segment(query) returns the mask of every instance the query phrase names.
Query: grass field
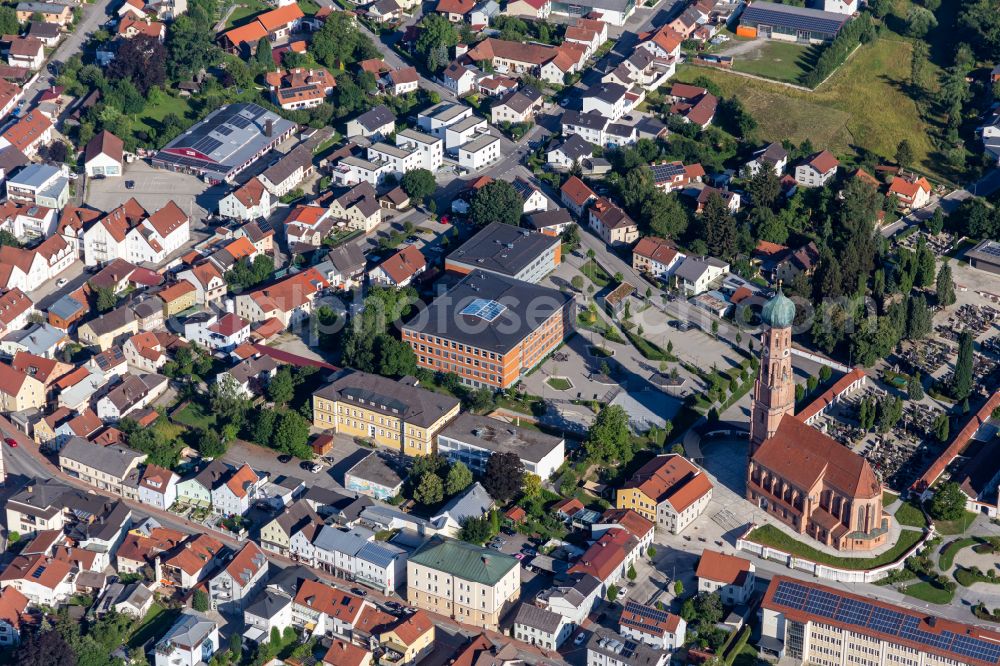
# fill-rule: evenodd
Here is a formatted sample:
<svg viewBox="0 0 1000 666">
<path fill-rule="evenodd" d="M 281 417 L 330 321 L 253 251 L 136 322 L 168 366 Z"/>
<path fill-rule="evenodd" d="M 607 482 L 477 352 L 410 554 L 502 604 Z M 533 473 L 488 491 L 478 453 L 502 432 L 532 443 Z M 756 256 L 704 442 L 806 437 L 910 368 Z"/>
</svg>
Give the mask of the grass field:
<svg viewBox="0 0 1000 666">
<path fill-rule="evenodd" d="M 227 20 L 225 26 L 227 29 L 234 26 L 238 26 L 247 23 L 249 18 L 258 14 L 271 8 L 271 7 L 261 0 L 241 0 Z"/>
<path fill-rule="evenodd" d="M 927 519 L 919 507 L 909 502 L 903 502 L 896 511 L 894 515 L 897 521 L 902 525 L 914 527 L 925 528 L 928 523 Z"/>
<path fill-rule="evenodd" d="M 611 278 L 603 268 L 595 260 L 591 259 L 584 263 L 581 267 L 581 272 L 591 280 L 597 287 L 602 288 L 606 287 L 610 283 Z"/>
<path fill-rule="evenodd" d="M 901 589 L 904 594 L 926 602 L 937 604 L 947 604 L 951 602 L 954 595 L 953 591 L 943 587 L 932 581 L 923 581 L 912 584 Z"/>
<path fill-rule="evenodd" d="M 178 422 L 196 428 L 212 428 L 215 424 L 215 416 L 206 410 L 204 406 L 197 402 L 193 401 L 181 410 L 175 413 L 172 418 Z"/>
<path fill-rule="evenodd" d="M 180 614 L 180 609 L 167 609 L 158 602 L 154 602 L 150 609 L 128 641 L 127 644 L 130 649 L 138 648 L 151 639 L 158 638 L 165 634 Z"/>
<path fill-rule="evenodd" d="M 192 111 L 188 98 L 173 95 L 165 93 L 158 104 L 147 106 L 133 125 L 133 129 L 137 130 L 146 129 L 158 130 L 161 122 L 168 114 L 173 113 L 182 119 L 187 119 L 187 124 L 191 123 L 195 117 Z"/>
<path fill-rule="evenodd" d="M 763 43 L 759 49 L 734 57 L 733 70 L 795 84 L 800 83 L 802 76 L 813 68 L 816 47 L 772 40 Z"/>
<path fill-rule="evenodd" d="M 915 104 L 905 91 L 910 71 L 911 43 L 901 38 L 885 37 L 863 46 L 817 90 L 810 92 L 792 89 L 780 84 L 751 79 L 717 69 L 684 65 L 678 68 L 676 79 L 687 83 L 700 75 L 716 83 L 724 96 L 737 96 L 759 124 L 758 139 L 768 141 L 788 139 L 797 144 L 807 138 L 818 148 L 828 148 L 839 156 L 850 156 L 863 148 L 887 159 L 892 157 L 900 140 L 906 138 L 912 147 L 916 165 L 933 175 L 940 172 L 928 134 L 929 129 L 921 118 Z"/>
<path fill-rule="evenodd" d="M 772 525 L 763 525 L 753 531 L 747 538 L 751 541 L 779 549 L 818 563 L 849 570 L 862 570 L 874 568 L 894 562 L 915 545 L 923 535 L 919 532 L 910 530 L 902 531 L 895 545 L 889 550 L 873 558 L 852 558 L 835 555 L 816 550 L 802 541 L 798 541 Z"/>
<path fill-rule="evenodd" d="M 938 533 L 944 535 L 957 535 L 962 534 L 968 530 L 977 515 L 975 512 L 970 512 L 966 511 L 961 519 L 950 521 L 934 521 L 935 528 Z"/>
</svg>

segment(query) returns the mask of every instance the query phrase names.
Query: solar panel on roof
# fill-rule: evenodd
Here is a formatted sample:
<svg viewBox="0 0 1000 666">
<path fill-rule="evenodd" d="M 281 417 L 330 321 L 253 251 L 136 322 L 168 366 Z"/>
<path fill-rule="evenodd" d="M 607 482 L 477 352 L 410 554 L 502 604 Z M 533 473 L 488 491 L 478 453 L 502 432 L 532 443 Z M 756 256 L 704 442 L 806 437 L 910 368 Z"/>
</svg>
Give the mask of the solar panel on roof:
<svg viewBox="0 0 1000 666">
<path fill-rule="evenodd" d="M 879 607 L 875 607 L 866 625 L 870 629 L 884 633 L 895 635 L 899 633 L 904 617 L 902 613 Z"/>
<path fill-rule="evenodd" d="M 232 129 L 225 125 L 221 125 L 217 127 L 216 126 L 215 131 L 224 136 L 228 136 L 232 133 Z"/>
<path fill-rule="evenodd" d="M 460 312 L 463 315 L 475 316 L 491 323 L 508 308 L 505 305 L 489 299 L 476 298 Z"/>
<path fill-rule="evenodd" d="M 226 122 L 238 128 L 243 129 L 249 127 L 252 121 L 238 115 L 231 118 Z"/>
<path fill-rule="evenodd" d="M 807 589 L 803 586 L 797 583 L 782 581 L 779 584 L 774 596 L 774 602 L 794 609 L 801 609 L 805 602 L 807 594 Z"/>
<path fill-rule="evenodd" d="M 673 164 L 659 164 L 657 165 L 652 165 L 650 168 L 656 181 L 658 182 L 666 180 L 670 180 L 674 177 L 685 173 L 683 165 Z"/>
<path fill-rule="evenodd" d="M 31 575 L 33 579 L 38 579 L 42 576 L 46 569 L 46 566 L 40 566 L 34 570 Z"/>
<path fill-rule="evenodd" d="M 836 611 L 840 596 L 821 590 L 811 589 L 809 592 L 804 609 L 808 612 L 813 613 L 820 616 L 832 618 Z"/>
<path fill-rule="evenodd" d="M 838 621 L 864 626 L 872 612 L 874 607 L 868 603 L 848 598 L 844 598 L 841 602 L 834 619 Z"/>
<path fill-rule="evenodd" d="M 977 251 L 986 254 L 997 257 L 1000 257 L 1000 244 L 995 243 L 991 242 L 987 242 L 977 249 Z"/>
<path fill-rule="evenodd" d="M 760 3 L 746 7 L 740 22 L 744 24 L 786 27 L 792 29 L 831 34 L 837 33 L 848 17 L 832 13 L 779 6 L 764 6 Z"/>
<path fill-rule="evenodd" d="M 193 146 L 193 149 L 202 153 L 208 155 L 221 146 L 223 142 L 211 137 L 205 137 Z"/>
</svg>

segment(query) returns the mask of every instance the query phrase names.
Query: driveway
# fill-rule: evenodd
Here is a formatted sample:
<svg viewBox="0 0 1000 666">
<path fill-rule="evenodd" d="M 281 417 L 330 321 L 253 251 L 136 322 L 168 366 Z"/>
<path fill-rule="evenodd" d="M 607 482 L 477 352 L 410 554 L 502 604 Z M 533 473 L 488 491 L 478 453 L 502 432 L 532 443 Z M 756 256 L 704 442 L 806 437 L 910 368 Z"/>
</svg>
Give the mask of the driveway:
<svg viewBox="0 0 1000 666">
<path fill-rule="evenodd" d="M 101 210 L 111 210 L 132 196 L 150 212 L 156 211 L 172 200 L 195 220 L 201 221 L 217 210 L 218 202 L 227 192 L 224 186 L 212 186 L 191 175 L 153 168 L 144 161 L 138 160 L 126 165 L 122 178 L 87 179 L 86 204 Z M 135 183 L 132 189 L 125 187 L 128 181 Z"/>
</svg>

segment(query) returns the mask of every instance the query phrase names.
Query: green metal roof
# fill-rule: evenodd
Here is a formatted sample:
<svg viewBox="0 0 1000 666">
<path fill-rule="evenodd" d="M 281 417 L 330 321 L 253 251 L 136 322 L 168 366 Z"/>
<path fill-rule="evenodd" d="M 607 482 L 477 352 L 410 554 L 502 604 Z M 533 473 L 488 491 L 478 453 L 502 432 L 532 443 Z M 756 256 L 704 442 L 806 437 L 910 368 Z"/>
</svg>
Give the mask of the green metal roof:
<svg viewBox="0 0 1000 666">
<path fill-rule="evenodd" d="M 780 287 L 773 298 L 766 302 L 762 309 L 761 315 L 763 322 L 772 328 L 787 328 L 791 327 L 794 320 L 796 311 L 794 303 L 784 295 Z"/>
<path fill-rule="evenodd" d="M 414 554 L 409 557 L 409 561 L 441 571 L 462 579 L 486 585 L 493 586 L 518 564 L 518 560 L 510 556 L 465 542 L 439 537 L 434 537 L 422 545 Z"/>
</svg>

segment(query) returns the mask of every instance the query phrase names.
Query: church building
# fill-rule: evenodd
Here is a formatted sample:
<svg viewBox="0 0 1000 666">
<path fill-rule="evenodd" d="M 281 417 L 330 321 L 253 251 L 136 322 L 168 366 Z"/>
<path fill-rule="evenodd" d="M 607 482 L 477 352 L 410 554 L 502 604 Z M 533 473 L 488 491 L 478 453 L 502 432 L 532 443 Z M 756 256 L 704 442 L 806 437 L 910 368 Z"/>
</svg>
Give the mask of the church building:
<svg viewBox="0 0 1000 666">
<path fill-rule="evenodd" d="M 750 461 L 747 478 L 747 499 L 798 532 L 840 550 L 871 550 L 886 542 L 889 516 L 883 513 L 881 484 L 867 461 L 824 433 L 806 424 L 794 414 L 795 388 L 791 360 L 792 334 L 795 306 L 780 290 L 764 306 L 761 314 L 765 327 L 762 337 L 762 353 L 759 374 L 754 386 L 750 430 Z"/>
</svg>

